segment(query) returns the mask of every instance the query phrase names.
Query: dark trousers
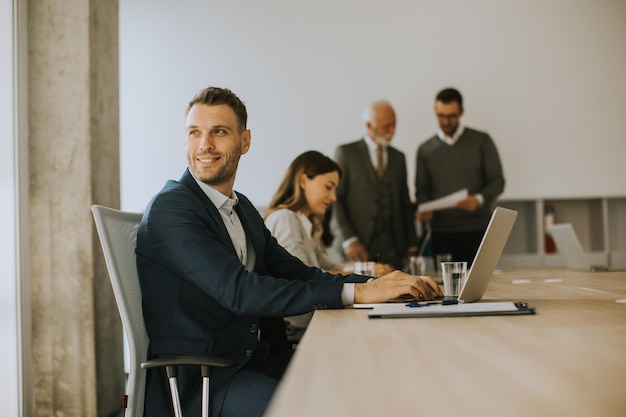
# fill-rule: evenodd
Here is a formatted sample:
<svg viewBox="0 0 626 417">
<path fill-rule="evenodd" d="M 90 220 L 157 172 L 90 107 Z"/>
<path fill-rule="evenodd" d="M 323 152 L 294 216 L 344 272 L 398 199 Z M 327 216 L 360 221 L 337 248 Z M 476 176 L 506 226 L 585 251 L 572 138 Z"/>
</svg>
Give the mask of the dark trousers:
<svg viewBox="0 0 626 417">
<path fill-rule="evenodd" d="M 268 349 L 263 349 L 263 343 L 259 347 L 250 361 L 232 377 L 228 384 L 217 387 L 213 386 L 211 398 L 225 398 L 220 409 L 215 407 L 212 400 L 211 409 L 211 417 L 261 417 L 266 410 L 277 386 L 292 356 L 292 350 L 276 354 L 270 354 Z M 144 416 L 149 417 L 169 417 L 174 416 L 167 378 L 164 370 L 160 368 L 148 370 L 148 380 Z M 199 417 L 201 413 L 201 390 L 202 380 L 199 367 L 178 366 L 178 383 L 183 416 L 188 417 Z"/>
<path fill-rule="evenodd" d="M 468 268 L 472 263 L 484 235 L 484 231 L 473 231 L 471 232 L 449 233 L 443 233 L 433 232 L 431 238 L 431 243 L 434 256 L 438 254 L 452 254 L 452 261 L 468 261 Z"/>
<path fill-rule="evenodd" d="M 264 352 L 257 353 L 247 365 L 231 379 L 227 389 L 220 417 L 261 417 L 266 410 L 277 386 L 293 354 L 293 350 L 277 354 L 270 355 Z"/>
</svg>

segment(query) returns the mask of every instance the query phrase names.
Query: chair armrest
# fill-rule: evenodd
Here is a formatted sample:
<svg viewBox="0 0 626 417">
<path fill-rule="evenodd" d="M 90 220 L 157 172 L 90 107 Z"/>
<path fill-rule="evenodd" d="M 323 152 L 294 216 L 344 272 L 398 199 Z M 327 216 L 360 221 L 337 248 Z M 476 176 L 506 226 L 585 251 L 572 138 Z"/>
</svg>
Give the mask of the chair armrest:
<svg viewBox="0 0 626 417">
<path fill-rule="evenodd" d="M 140 366 L 144 369 L 148 369 L 158 367 L 182 365 L 195 365 L 200 366 L 223 367 L 233 366 L 236 362 L 223 358 L 219 358 L 203 356 L 172 356 L 170 357 L 161 357 L 152 359 L 141 363 Z"/>
<path fill-rule="evenodd" d="M 209 381 L 214 367 L 226 367 L 235 365 L 235 362 L 224 358 L 220 358 L 203 356 L 172 356 L 168 357 L 161 357 L 152 359 L 141 363 L 141 368 L 146 369 L 165 367 L 166 372 L 170 387 L 175 414 L 177 416 L 182 415 L 177 381 L 178 373 L 178 366 L 183 365 L 200 366 L 202 381 L 202 391 L 203 395 L 202 402 L 202 416 L 208 416 L 209 392 Z"/>
</svg>

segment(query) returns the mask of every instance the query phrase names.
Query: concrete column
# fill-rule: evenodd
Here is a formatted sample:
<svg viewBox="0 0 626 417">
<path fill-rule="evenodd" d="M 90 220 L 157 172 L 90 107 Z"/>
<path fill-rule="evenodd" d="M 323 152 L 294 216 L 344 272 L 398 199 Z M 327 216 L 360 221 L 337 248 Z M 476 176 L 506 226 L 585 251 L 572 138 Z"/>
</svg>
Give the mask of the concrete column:
<svg viewBox="0 0 626 417">
<path fill-rule="evenodd" d="M 119 409 L 119 397 L 124 391 L 124 384 L 121 324 L 104 265 L 89 206 L 95 203 L 119 207 L 119 135 L 118 0 L 93 1 L 85 0 L 28 0 L 28 74 L 29 176 L 32 301 L 33 402 L 34 416 L 109 416 Z"/>
</svg>

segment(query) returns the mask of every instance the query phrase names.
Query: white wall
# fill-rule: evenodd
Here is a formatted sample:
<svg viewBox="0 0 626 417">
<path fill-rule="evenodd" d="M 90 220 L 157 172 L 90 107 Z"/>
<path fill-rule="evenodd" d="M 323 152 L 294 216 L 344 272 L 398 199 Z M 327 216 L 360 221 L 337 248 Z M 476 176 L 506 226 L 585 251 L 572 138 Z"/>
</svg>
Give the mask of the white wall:
<svg viewBox="0 0 626 417">
<path fill-rule="evenodd" d="M 321 0 L 302 2 L 286 0 L 170 1 L 120 0 L 122 207 L 140 211 L 168 178 L 178 178 L 186 165 L 183 145 L 184 107 L 199 89 L 209 85 L 229 87 L 247 103 L 253 140 L 251 152 L 242 158 L 236 188 L 261 206 L 267 204 L 289 162 L 298 154 L 312 148 L 332 155 L 337 144 L 355 139 L 362 134 L 361 111 L 369 101 L 380 98 L 389 99 L 396 107 L 399 122 L 394 144 L 406 153 L 412 187 L 416 146 L 434 132 L 433 99 L 438 89 L 450 85 L 460 88 L 466 100 L 465 124 L 490 132 L 500 150 L 507 180 L 505 198 L 625 195 L 626 110 L 626 2 L 621 0 L 403 0 L 372 1 L 356 0 Z"/>
</svg>

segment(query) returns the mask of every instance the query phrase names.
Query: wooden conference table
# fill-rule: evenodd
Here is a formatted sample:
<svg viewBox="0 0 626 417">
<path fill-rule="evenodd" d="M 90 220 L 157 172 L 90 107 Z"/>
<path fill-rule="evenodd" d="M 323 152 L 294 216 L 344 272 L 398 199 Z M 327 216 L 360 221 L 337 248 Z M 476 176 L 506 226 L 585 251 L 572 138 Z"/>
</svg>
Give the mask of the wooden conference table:
<svg viewBox="0 0 626 417">
<path fill-rule="evenodd" d="M 510 416 L 514 417 L 559 416 L 626 416 L 626 272 L 583 273 L 554 269 L 508 271 L 494 274 L 482 301 L 525 301 L 536 309 L 536 315 L 472 317 L 368 319 L 368 310 L 327 310 L 317 311 L 267 412 L 268 417 L 343 416 L 347 417 L 392 416 Z"/>
</svg>

